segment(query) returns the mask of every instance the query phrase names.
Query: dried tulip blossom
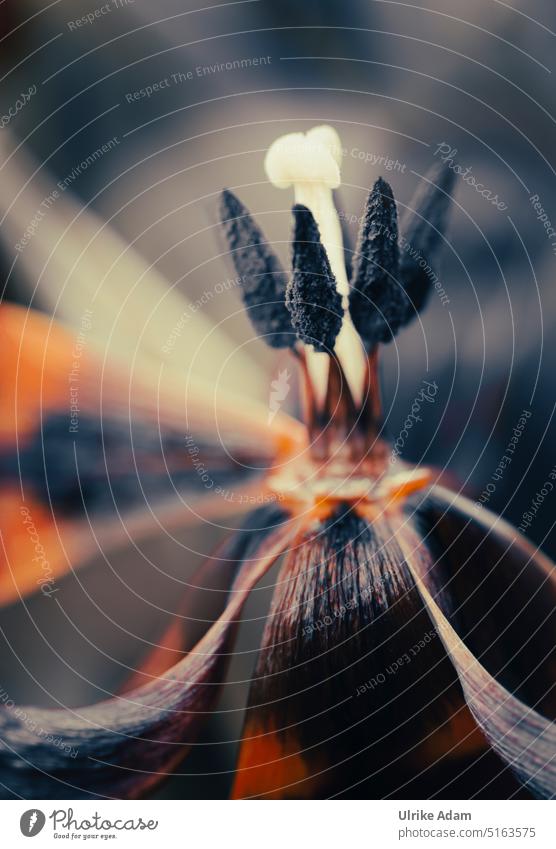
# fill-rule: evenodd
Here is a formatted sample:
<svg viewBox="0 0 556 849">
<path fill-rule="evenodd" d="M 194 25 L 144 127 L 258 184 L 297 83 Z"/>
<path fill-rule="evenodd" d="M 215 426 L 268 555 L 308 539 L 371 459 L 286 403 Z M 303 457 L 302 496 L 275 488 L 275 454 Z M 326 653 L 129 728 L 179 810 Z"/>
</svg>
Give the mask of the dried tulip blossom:
<svg viewBox="0 0 556 849">
<path fill-rule="evenodd" d="M 331 127 L 281 137 L 269 150 L 265 167 L 273 185 L 295 191 L 291 273 L 287 273 L 247 209 L 231 191 L 222 193 L 222 221 L 247 312 L 259 337 L 272 347 L 288 349 L 300 369 L 305 415 L 303 427 L 281 411 L 271 419 L 253 402 L 228 398 L 233 457 L 219 446 L 200 389 L 190 424 L 210 471 L 232 481 L 235 492 L 257 492 L 268 503 L 245 517 L 243 527 L 205 565 L 188 592 L 193 599 L 206 588 L 218 588 L 223 602 L 199 642 L 183 645 L 184 657 L 172 667 L 158 657 L 141 668 L 124 694 L 78 710 L 1 709 L 0 715 L 0 781 L 11 791 L 26 797 L 134 797 L 146 793 L 165 774 L 178 768 L 219 696 L 245 600 L 272 566 L 281 562 L 250 693 L 232 796 L 237 797 L 295 798 L 348 796 L 413 798 L 532 795 L 551 798 L 556 794 L 555 581 L 553 565 L 503 520 L 436 484 L 431 471 L 398 463 L 393 468 L 381 419 L 378 372 L 379 346 L 391 340 L 424 306 L 431 287 L 430 265 L 435 265 L 444 236 L 452 182 L 449 169 L 432 171 L 405 224 L 405 239 L 412 249 L 400 256 L 396 202 L 389 184 L 379 178 L 369 195 L 350 278 L 332 192 L 339 186 L 340 142 Z M 27 314 L 34 337 L 15 306 L 0 312 L 7 336 L 16 327 L 21 345 L 45 343 L 47 375 L 54 393 L 56 364 L 65 361 L 65 332 L 54 328 L 55 347 L 38 317 Z M 37 515 L 44 495 L 35 485 L 33 410 L 25 406 L 16 390 L 4 393 L 30 431 L 25 482 L 36 499 L 31 508 Z M 178 456 L 171 467 L 187 497 L 207 500 L 190 468 Z M 17 565 L 4 597 L 30 590 L 23 563 Z M 79 519 L 60 504 L 69 542 L 79 532 Z M 9 432 L 3 435 L 2 487 L 9 485 Z M 142 424 L 144 458 L 150 451 L 145 404 L 134 413 Z M 126 371 L 115 361 L 105 385 L 116 388 Z M 84 414 L 92 428 L 102 412 L 93 396 Z M 163 422 L 169 446 L 178 424 L 170 414 Z M 49 447 L 64 444 L 54 419 Z M 244 478 L 250 462 L 270 470 Z M 124 486 L 123 515 L 135 505 Z M 106 470 L 121 451 L 117 439 Z M 94 461 L 83 479 L 92 484 Z M 64 559 L 51 555 L 62 575 Z M 158 653 L 169 645 L 174 622 Z M 93 382 L 96 362 L 86 361 Z M 137 397 L 150 397 L 145 385 Z"/>
</svg>

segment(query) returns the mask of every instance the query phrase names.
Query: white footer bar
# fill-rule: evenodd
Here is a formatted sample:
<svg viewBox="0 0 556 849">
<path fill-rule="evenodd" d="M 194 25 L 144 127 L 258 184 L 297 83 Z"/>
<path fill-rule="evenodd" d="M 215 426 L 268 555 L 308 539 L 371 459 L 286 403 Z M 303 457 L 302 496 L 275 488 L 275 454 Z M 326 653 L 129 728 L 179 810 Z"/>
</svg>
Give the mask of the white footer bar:
<svg viewBox="0 0 556 849">
<path fill-rule="evenodd" d="M 37 837 L 36 847 L 75 845 L 128 847 L 149 846 L 166 849 L 194 847 L 220 848 L 228 844 L 243 849 L 319 849 L 332 846 L 346 849 L 350 844 L 358 849 L 384 849 L 388 847 L 462 847 L 538 847 L 544 849 L 556 845 L 556 801 L 444 801 L 440 802 L 398 801 L 256 801 L 237 802 L 217 801 L 39 801 L 33 803 L 19 801 L 0 801 L 1 846 L 30 845 L 29 839 Z"/>
</svg>

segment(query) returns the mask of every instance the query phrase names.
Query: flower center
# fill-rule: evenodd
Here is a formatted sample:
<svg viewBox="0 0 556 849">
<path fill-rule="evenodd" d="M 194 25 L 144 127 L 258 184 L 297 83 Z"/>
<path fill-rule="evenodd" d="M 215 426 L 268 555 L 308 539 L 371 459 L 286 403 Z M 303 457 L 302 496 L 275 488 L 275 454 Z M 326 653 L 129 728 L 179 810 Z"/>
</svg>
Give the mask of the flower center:
<svg viewBox="0 0 556 849">
<path fill-rule="evenodd" d="M 389 473 L 387 461 L 389 453 L 386 445 L 382 442 L 377 450 L 355 464 L 348 458 L 340 455 L 319 463 L 308 455 L 285 463 L 278 472 L 268 478 L 267 485 L 292 512 L 316 511 L 320 518 L 333 512 L 339 503 L 351 505 L 370 518 L 374 518 L 381 512 L 399 508 L 401 502 L 414 492 L 427 486 L 431 479 L 431 472 L 427 469 L 404 468 L 395 474 Z"/>
</svg>

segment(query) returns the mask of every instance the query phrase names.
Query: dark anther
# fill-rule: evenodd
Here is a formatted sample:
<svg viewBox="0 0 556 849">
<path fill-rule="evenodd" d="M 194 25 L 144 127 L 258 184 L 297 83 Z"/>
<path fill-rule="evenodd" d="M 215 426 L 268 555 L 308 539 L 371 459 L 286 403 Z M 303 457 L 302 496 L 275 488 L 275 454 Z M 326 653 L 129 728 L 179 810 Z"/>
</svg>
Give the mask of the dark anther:
<svg viewBox="0 0 556 849">
<path fill-rule="evenodd" d="M 293 248 L 293 275 L 286 292 L 286 305 L 291 317 L 291 322 L 299 338 L 304 342 L 313 346 L 315 350 L 331 352 L 342 324 L 343 313 L 342 300 L 337 290 L 335 281 L 325 249 L 320 240 L 319 230 L 315 220 L 308 208 L 302 205 L 296 205 L 293 209 L 295 224 Z"/>
<path fill-rule="evenodd" d="M 221 219 L 236 271 L 240 279 L 241 293 L 250 319 L 256 331 L 269 346 L 276 348 L 294 347 L 296 338 L 285 302 L 287 278 L 279 260 L 270 247 L 264 235 L 255 222 L 248 210 L 232 192 L 224 190 L 221 197 Z"/>
<path fill-rule="evenodd" d="M 403 249 L 400 266 L 400 275 L 409 299 L 409 312 L 404 322 L 410 321 L 425 305 L 436 276 L 433 270 L 443 243 L 443 237 L 446 231 L 452 192 L 455 180 L 454 172 L 441 163 L 439 163 L 428 172 L 424 181 L 410 203 L 410 208 L 403 222 L 405 226 Z"/>
<path fill-rule="evenodd" d="M 352 288 L 349 300 L 351 319 L 369 351 L 378 343 L 390 341 L 396 334 L 408 312 L 407 296 L 399 280 L 399 253 L 396 203 L 390 185 L 379 177 L 368 197 L 365 212 L 360 230 L 356 254 Z"/>
</svg>

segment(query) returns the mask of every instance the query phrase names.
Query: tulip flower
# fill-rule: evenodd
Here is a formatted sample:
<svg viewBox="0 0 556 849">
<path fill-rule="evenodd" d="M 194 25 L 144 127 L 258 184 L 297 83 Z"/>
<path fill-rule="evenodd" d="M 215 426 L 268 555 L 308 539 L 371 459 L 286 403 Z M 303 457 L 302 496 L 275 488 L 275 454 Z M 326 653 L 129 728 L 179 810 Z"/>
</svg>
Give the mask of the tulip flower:
<svg viewBox="0 0 556 849">
<path fill-rule="evenodd" d="M 218 704 L 246 599 L 275 565 L 280 567 L 251 685 L 232 793 L 234 798 L 467 798 L 550 797 L 556 796 L 555 656 L 556 580 L 553 564 L 504 520 L 441 484 L 434 470 L 393 459 L 381 414 L 379 352 L 425 307 L 446 235 L 454 173 L 441 165 L 427 175 L 400 226 L 392 188 L 380 177 L 368 196 L 350 273 L 332 193 L 340 184 L 341 145 L 333 128 L 322 127 L 276 140 L 264 163 L 272 186 L 294 194 L 291 268 L 286 269 L 243 202 L 227 189 L 219 206 L 229 256 L 238 274 L 244 306 L 262 345 L 281 350 L 290 363 L 280 372 L 272 413 L 250 393 L 260 379 L 257 365 L 239 356 L 226 389 L 218 386 L 206 360 L 195 355 L 207 338 L 216 364 L 231 356 L 232 344 L 199 315 L 183 335 L 177 328 L 189 304 L 101 221 L 62 196 L 20 247 L 16 267 L 47 304 L 52 316 L 8 303 L 0 307 L 5 362 L 0 378 L 3 418 L 0 428 L 0 600 L 7 604 L 34 591 L 53 593 L 64 574 L 83 565 L 98 547 L 109 553 L 127 539 L 136 540 L 159 523 L 185 525 L 243 510 L 242 527 L 217 549 L 187 586 L 188 611 L 213 598 L 202 635 L 189 633 L 187 616 L 177 618 L 122 692 L 84 707 L 49 709 L 0 703 L 0 786 L 24 798 L 134 798 L 148 794 L 164 776 L 179 768 Z M 13 246 L 38 207 L 32 196 L 7 207 L 3 234 Z M 283 411 L 284 383 L 295 370 L 299 376 L 303 414 L 301 421 Z M 13 184 L 5 197 L 15 196 L 35 167 L 20 153 L 7 169 Z M 68 410 L 68 385 L 77 387 L 73 409 Z"/>
</svg>

